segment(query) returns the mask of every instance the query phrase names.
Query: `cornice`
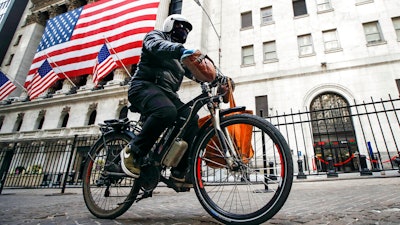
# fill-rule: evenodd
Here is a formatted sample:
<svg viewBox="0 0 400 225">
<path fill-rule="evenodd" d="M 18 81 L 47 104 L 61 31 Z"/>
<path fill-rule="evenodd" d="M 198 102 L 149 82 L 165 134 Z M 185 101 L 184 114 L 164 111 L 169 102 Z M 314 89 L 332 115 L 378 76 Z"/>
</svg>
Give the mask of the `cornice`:
<svg viewBox="0 0 400 225">
<path fill-rule="evenodd" d="M 31 0 L 32 4 L 33 4 L 33 8 L 31 10 L 32 12 L 39 11 L 47 10 L 48 8 L 49 7 L 53 5 L 60 5 L 64 4 L 69 3 L 69 0 Z"/>
<path fill-rule="evenodd" d="M 107 86 L 103 89 L 95 91 L 87 90 L 82 90 L 84 91 L 78 90 L 77 94 L 57 96 L 51 98 L 41 99 L 36 99 L 32 101 L 26 102 L 15 102 L 9 105 L 4 105 L 0 106 L 0 114 L 4 114 L 13 111 L 23 111 L 29 109 L 33 109 L 38 108 L 43 109 L 50 106 L 59 105 L 69 105 L 82 102 L 86 102 L 96 100 L 100 101 L 103 99 L 109 98 L 114 96 L 116 97 L 127 96 L 128 86 L 113 85 L 111 86 Z"/>
</svg>

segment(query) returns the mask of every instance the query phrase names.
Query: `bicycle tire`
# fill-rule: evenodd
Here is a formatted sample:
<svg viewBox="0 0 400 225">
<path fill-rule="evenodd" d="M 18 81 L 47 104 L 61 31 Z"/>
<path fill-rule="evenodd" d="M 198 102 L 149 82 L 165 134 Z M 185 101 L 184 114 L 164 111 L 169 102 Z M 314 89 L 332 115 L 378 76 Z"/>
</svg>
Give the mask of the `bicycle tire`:
<svg viewBox="0 0 400 225">
<path fill-rule="evenodd" d="M 119 155 L 120 151 L 128 144 L 132 137 L 127 134 L 121 133 L 109 133 L 104 136 L 105 142 L 108 148 L 105 148 L 104 141 L 101 137 L 93 146 L 85 163 L 83 174 L 83 195 L 85 204 L 91 213 L 98 218 L 107 219 L 113 219 L 125 213 L 131 206 L 136 198 L 139 188 L 136 187 L 135 183 L 135 179 L 127 176 L 115 178 L 111 176 L 105 178 L 101 176 L 104 171 L 104 166 L 107 162 L 107 149 L 114 158 L 116 165 L 119 165 L 120 158 Z"/>
<path fill-rule="evenodd" d="M 206 152 L 213 148 L 218 149 L 221 145 L 215 141 L 215 131 L 214 127 L 209 127 L 205 130 L 196 143 L 192 157 L 193 162 L 192 173 L 193 181 L 195 192 L 203 208 L 215 219 L 225 224 L 260 224 L 270 219 L 279 211 L 286 201 L 290 192 L 293 180 L 293 162 L 290 149 L 284 138 L 277 128 L 263 118 L 254 115 L 246 114 L 236 114 L 222 118 L 220 123 L 222 130 L 228 130 L 239 124 L 252 126 L 252 132 L 251 145 L 254 151 L 254 155 L 246 162 L 241 158 L 239 159 L 240 168 L 234 171 L 214 159 L 207 156 Z M 274 164 L 273 168 L 268 164 L 271 160 Z"/>
</svg>

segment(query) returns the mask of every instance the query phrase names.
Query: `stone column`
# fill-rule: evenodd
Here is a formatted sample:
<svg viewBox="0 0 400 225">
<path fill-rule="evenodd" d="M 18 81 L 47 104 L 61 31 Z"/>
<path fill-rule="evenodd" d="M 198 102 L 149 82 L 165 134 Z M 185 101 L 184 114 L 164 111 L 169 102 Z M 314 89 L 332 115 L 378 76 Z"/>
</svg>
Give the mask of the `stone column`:
<svg viewBox="0 0 400 225">
<path fill-rule="evenodd" d="M 51 19 L 63 13 L 63 11 L 60 7 L 55 5 L 56 6 L 50 6 L 50 9 L 48 10 L 49 16 L 50 20 Z"/>
<path fill-rule="evenodd" d="M 78 91 L 79 93 L 79 91 L 92 90 L 94 87 L 93 79 L 93 75 L 91 74 L 90 74 L 87 76 L 86 83 L 85 85 L 80 87 Z"/>
<path fill-rule="evenodd" d="M 78 8 L 82 6 L 81 2 L 78 0 L 69 0 L 68 5 L 67 3 L 68 7 L 68 11 L 70 11 Z"/>
<path fill-rule="evenodd" d="M 167 0 L 163 1 L 160 1 L 157 14 L 157 18 L 155 26 L 156 29 L 161 29 L 163 25 L 164 20 L 168 17 L 169 8 L 171 0 Z"/>
<path fill-rule="evenodd" d="M 114 70 L 114 76 L 112 81 L 108 82 L 108 84 L 120 84 L 131 77 L 129 76 L 128 72 L 125 69 L 124 67 L 119 67 Z M 130 66 L 125 67 L 129 70 L 130 68 Z"/>
<path fill-rule="evenodd" d="M 44 92 L 39 95 L 36 99 L 41 98 L 47 98 L 49 93 L 52 91 L 52 88 L 47 88 Z"/>
<path fill-rule="evenodd" d="M 28 95 L 26 90 L 23 90 L 21 94 L 20 95 L 20 99 L 23 101 L 28 100 Z"/>
<path fill-rule="evenodd" d="M 71 89 L 73 86 L 69 80 L 65 79 L 63 82 L 62 89 L 59 91 L 64 94 L 69 93 Z"/>
<path fill-rule="evenodd" d="M 45 26 L 46 24 L 47 19 L 44 13 L 40 12 L 35 12 L 37 13 L 33 13 L 27 16 L 25 23 L 25 26 L 35 23 L 41 24 L 41 25 Z"/>
</svg>

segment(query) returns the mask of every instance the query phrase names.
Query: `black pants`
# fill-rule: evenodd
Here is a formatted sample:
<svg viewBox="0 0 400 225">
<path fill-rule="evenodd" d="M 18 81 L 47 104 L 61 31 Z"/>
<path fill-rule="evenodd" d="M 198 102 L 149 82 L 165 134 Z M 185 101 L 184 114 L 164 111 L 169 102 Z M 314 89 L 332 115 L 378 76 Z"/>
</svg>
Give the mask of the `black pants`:
<svg viewBox="0 0 400 225">
<path fill-rule="evenodd" d="M 139 155 L 143 156 L 147 154 L 166 127 L 172 125 L 175 120 L 180 117 L 188 117 L 190 113 L 190 109 L 186 107 L 181 108 L 178 113 L 178 108 L 182 107 L 184 104 L 179 98 L 167 96 L 164 91 L 154 84 L 149 82 L 141 81 L 133 81 L 129 90 L 128 99 L 133 106 L 142 114 L 146 115 L 147 119 L 143 125 L 142 130 L 131 143 L 139 149 Z M 185 133 L 184 133 L 183 138 L 189 145 L 188 149 L 190 149 L 192 143 L 198 131 L 198 116 L 196 115 L 189 123 Z M 180 171 L 184 171 L 188 165 L 187 159 L 189 151 L 186 152 L 176 169 Z"/>
</svg>

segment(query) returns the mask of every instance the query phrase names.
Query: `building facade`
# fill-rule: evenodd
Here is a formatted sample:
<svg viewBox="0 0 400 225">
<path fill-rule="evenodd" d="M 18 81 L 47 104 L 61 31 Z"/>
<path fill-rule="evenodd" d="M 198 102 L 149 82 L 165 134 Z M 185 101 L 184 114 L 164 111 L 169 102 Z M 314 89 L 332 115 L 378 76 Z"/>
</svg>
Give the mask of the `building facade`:
<svg viewBox="0 0 400 225">
<path fill-rule="evenodd" d="M 25 10 L 28 0 L 18 1 L 18 5 L 15 0 L 1 0 L 0 3 L 0 39 L 2 40 L 0 44 L 0 63 L 2 62 L 13 37 L 14 32 L 17 28 L 18 24 L 24 10 Z"/>
<path fill-rule="evenodd" d="M 246 106 L 277 124 L 282 124 L 277 117 L 286 113 L 301 111 L 315 111 L 309 115 L 314 118 L 334 115 L 326 112 L 318 113 L 322 109 L 331 107 L 348 108 L 338 113 L 344 115 L 356 114 L 355 109 L 348 106 L 374 99 L 398 99 L 400 90 L 400 2 L 396 0 L 314 0 L 258 1 L 220 0 L 184 1 L 160 0 L 156 28 L 161 28 L 163 19 L 172 13 L 181 13 L 190 19 L 194 27 L 186 44 L 186 48 L 197 48 L 208 54 L 224 74 L 233 78 L 236 84 L 235 96 L 237 104 Z M 67 80 L 62 80 L 33 101 L 26 101 L 26 94 L 20 87 L 18 97 L 11 97 L 0 106 L 0 141 L 57 138 L 76 135 L 98 134 L 97 123 L 110 118 L 128 117 L 133 119 L 139 116 L 127 111 L 127 81 L 129 77 L 124 68 L 119 68 L 106 77 L 101 89 L 94 88 L 91 74 L 73 79 L 77 89 L 71 91 L 73 85 Z M 372 138 L 373 134 L 365 134 L 359 127 L 365 119 L 360 119 L 360 124 L 353 120 L 341 121 L 341 131 L 336 122 L 329 128 L 318 123 L 311 123 L 312 118 L 296 131 L 287 132 L 286 138 L 294 152 L 294 159 L 304 159 L 307 172 L 317 172 L 321 169 L 316 158 L 325 159 L 327 155 L 334 154 L 336 162 L 343 162 L 354 154 L 371 155 L 367 143 L 373 142 L 375 151 L 381 145 L 393 144 L 385 159 L 398 154 L 398 135 L 388 142 Z M 91 2 L 83 0 L 50 0 L 44 1 L 30 0 L 12 40 L 16 45 L 10 44 L 1 69 L 16 82 L 23 84 L 48 19 Z M 200 92 L 198 85 L 186 79 L 180 91 L 182 101 L 189 100 Z M 348 145 L 324 150 L 322 143 L 358 143 L 353 146 Z M 387 117 L 397 117 L 398 101 L 392 101 L 394 113 Z M 301 147 L 294 145 L 296 134 L 303 137 Z M 359 171 L 358 163 L 354 162 L 346 171 Z M 394 134 L 400 133 L 398 125 L 390 128 Z M 134 64 L 129 70 L 134 71 Z"/>
</svg>

